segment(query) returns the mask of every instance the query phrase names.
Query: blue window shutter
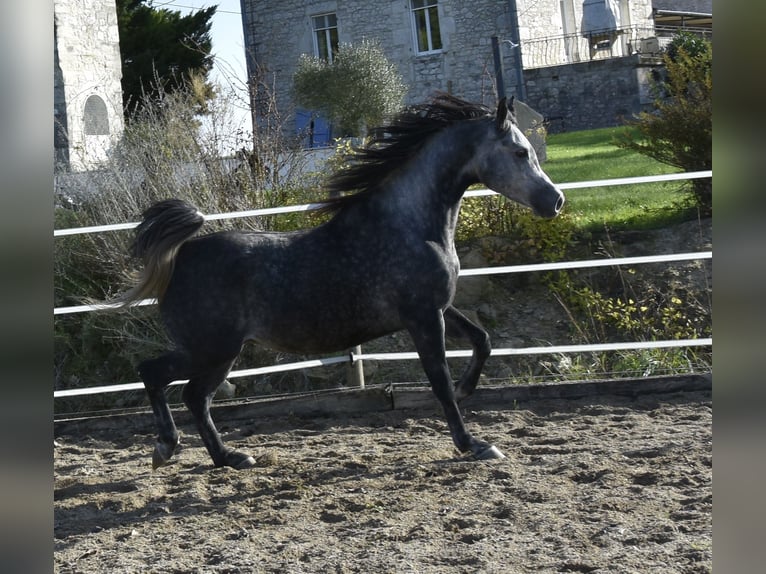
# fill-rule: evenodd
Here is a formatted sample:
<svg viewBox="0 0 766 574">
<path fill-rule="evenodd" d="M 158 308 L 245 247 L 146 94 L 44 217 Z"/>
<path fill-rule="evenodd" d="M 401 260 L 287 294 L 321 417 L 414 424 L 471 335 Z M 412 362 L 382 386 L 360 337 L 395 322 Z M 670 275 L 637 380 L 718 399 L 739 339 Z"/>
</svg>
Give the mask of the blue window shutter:
<svg viewBox="0 0 766 574">
<path fill-rule="evenodd" d="M 324 147 L 332 144 L 331 125 L 316 112 L 300 109 L 296 111 L 296 132 L 302 139 L 303 148 Z"/>
</svg>

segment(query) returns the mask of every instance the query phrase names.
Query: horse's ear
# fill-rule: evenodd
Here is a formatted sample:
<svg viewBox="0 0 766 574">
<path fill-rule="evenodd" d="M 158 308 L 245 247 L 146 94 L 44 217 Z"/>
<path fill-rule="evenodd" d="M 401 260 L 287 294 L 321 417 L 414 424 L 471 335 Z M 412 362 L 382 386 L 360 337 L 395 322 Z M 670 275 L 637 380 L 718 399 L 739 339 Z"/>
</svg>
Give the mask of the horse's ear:
<svg viewBox="0 0 766 574">
<path fill-rule="evenodd" d="M 496 119 L 496 124 L 499 129 L 503 129 L 506 121 L 510 117 L 511 122 L 516 123 L 514 104 L 515 96 L 511 96 L 509 101 L 507 97 L 503 97 L 498 104 Z"/>
<path fill-rule="evenodd" d="M 499 101 L 498 105 L 496 117 L 496 124 L 498 128 L 502 129 L 504 127 L 508 114 L 507 99 L 508 98 L 504 97 Z"/>
</svg>

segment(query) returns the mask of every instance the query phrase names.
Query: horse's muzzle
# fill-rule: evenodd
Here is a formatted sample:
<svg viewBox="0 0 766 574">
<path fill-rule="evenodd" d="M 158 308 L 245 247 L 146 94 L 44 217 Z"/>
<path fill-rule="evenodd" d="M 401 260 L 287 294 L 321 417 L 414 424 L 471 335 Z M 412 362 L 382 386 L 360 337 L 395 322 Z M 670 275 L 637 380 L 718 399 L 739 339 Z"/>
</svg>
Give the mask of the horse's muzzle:
<svg viewBox="0 0 766 574">
<path fill-rule="evenodd" d="M 544 201 L 533 202 L 533 210 L 537 216 L 548 218 L 552 218 L 558 215 L 565 203 L 565 196 L 558 188 L 554 187 L 553 190 L 556 193 L 552 197 L 550 196 Z"/>
</svg>

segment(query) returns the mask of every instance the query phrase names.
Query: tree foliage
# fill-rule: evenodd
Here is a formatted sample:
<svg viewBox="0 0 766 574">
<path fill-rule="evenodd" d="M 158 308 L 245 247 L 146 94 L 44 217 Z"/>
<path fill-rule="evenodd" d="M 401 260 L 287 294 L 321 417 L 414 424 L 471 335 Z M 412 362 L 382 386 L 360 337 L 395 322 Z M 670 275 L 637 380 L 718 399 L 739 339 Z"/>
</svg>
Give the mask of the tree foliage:
<svg viewBox="0 0 766 574">
<path fill-rule="evenodd" d="M 332 122 L 340 136 L 362 136 L 368 127 L 378 125 L 383 118 L 396 112 L 402 104 L 406 88 L 396 66 L 389 61 L 378 44 L 370 41 L 364 41 L 359 44 L 341 44 L 332 61 L 305 55 L 301 56 L 294 78 L 294 93 L 296 102 L 300 105 L 319 112 Z"/>
<path fill-rule="evenodd" d="M 711 48 L 710 42 L 698 35 L 681 29 L 673 38 L 665 49 L 665 53 L 668 58 L 674 62 L 678 60 L 681 50 L 692 58 L 703 57 Z"/>
<path fill-rule="evenodd" d="M 617 146 L 632 149 L 666 164 L 688 171 L 712 170 L 712 43 L 689 33 L 681 33 L 671 42 L 663 56 L 667 77 L 655 84 L 656 97 L 653 112 L 643 112 L 635 119 L 627 122 L 629 127 L 618 140 Z M 712 181 L 708 178 L 692 180 L 693 197 L 698 207 L 705 213 L 712 213 Z"/>
<path fill-rule="evenodd" d="M 130 118 L 145 105 L 148 96 L 151 101 L 159 101 L 161 94 L 176 91 L 187 83 L 191 75 L 206 77 L 213 65 L 211 30 L 211 21 L 218 6 L 212 6 L 184 16 L 180 12 L 151 6 L 151 0 L 116 0 L 122 63 L 122 78 L 123 100 L 126 115 Z M 206 83 L 197 103 L 197 111 L 203 114 L 206 110 L 206 102 L 215 95 L 212 86 Z"/>
</svg>

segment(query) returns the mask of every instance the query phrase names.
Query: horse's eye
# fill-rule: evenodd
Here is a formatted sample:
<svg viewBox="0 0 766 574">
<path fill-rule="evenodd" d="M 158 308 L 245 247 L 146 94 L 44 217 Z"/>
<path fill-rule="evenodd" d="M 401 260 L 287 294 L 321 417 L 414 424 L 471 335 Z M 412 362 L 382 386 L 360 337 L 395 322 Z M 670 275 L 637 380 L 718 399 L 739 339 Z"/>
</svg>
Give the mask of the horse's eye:
<svg viewBox="0 0 766 574">
<path fill-rule="evenodd" d="M 520 149 L 515 152 L 516 156 L 522 159 L 528 159 L 529 155 L 529 153 L 527 149 Z"/>
</svg>

